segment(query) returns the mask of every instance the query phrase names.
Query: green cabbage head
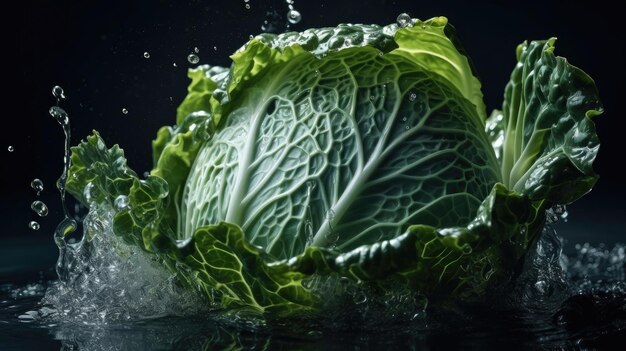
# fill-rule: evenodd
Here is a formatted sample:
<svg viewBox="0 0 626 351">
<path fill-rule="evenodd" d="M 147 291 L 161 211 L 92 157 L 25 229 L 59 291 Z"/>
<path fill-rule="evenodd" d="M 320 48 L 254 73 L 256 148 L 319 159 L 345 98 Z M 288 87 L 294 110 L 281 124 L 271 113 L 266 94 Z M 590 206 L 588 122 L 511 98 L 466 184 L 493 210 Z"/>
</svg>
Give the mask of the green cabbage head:
<svg viewBox="0 0 626 351">
<path fill-rule="evenodd" d="M 261 34 L 233 54 L 231 68 L 204 65 L 189 71 L 191 82 L 188 95 L 177 110 L 176 125 L 161 128 L 153 142 L 154 168 L 144 180 L 129 168 L 119 146 L 108 149 L 97 132 L 72 149 L 72 164 L 67 190 L 88 206 L 107 204 L 114 208 L 114 232 L 123 242 L 143 248 L 179 276 L 181 282 L 225 309 L 240 309 L 281 316 L 318 311 L 322 298 L 308 282 L 330 274 L 386 289 L 409 288 L 434 300 L 465 301 L 480 299 L 489 288 L 507 282 L 544 226 L 546 208 L 571 203 L 589 191 L 597 180 L 592 168 L 599 146 L 592 118 L 603 111 L 592 78 L 553 53 L 555 40 L 524 42 L 517 47 L 517 61 L 505 90 L 502 108 L 487 117 L 479 82 L 447 19 L 439 17 L 424 21 L 416 20 L 409 26 L 346 25 L 277 35 Z M 113 206 L 121 196 L 129 206 Z"/>
</svg>

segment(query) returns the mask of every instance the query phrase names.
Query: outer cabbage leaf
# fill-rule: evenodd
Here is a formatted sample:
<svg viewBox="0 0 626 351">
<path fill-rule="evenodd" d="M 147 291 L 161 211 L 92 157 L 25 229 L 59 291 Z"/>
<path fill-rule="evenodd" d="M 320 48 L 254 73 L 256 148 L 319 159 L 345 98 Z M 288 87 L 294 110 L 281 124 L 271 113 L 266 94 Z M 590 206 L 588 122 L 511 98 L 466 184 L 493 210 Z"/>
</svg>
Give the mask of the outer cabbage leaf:
<svg viewBox="0 0 626 351">
<path fill-rule="evenodd" d="M 346 253 L 342 253 L 318 247 L 309 247 L 303 254 L 284 262 L 293 270 L 311 275 L 316 274 L 338 274 L 359 281 L 367 281 L 388 285 L 389 281 L 399 284 L 407 285 L 434 300 L 444 300 L 453 297 L 466 301 L 482 296 L 487 288 L 511 279 L 509 275 L 525 252 L 532 239 L 528 234 L 535 232 L 538 224 L 543 225 L 545 208 L 533 204 L 527 197 L 508 190 L 499 182 L 478 209 L 475 219 L 463 227 L 439 228 L 421 225 L 413 225 L 403 234 L 395 238 L 363 246 Z"/>
<path fill-rule="evenodd" d="M 570 64 L 563 58 L 553 54 L 555 38 L 545 41 L 534 41 L 529 44 L 523 42 L 517 49 L 518 62 L 505 89 L 505 98 L 502 110 L 501 127 L 504 131 L 502 165 L 502 179 L 509 188 L 522 192 L 537 200 L 544 199 L 561 204 L 573 202 L 592 188 L 598 178 L 591 167 L 599 148 L 599 141 L 591 118 L 602 113 L 603 109 L 599 99 L 597 89 L 592 79 L 580 69 Z"/>
<path fill-rule="evenodd" d="M 169 191 L 171 195 L 167 204 L 167 209 L 164 213 L 164 228 L 168 230 L 173 237 L 180 238 L 177 226 L 184 186 L 192 164 L 202 143 L 210 139 L 214 135 L 216 123 L 211 105 L 211 97 L 225 87 L 229 71 L 223 67 L 203 65 L 189 71 L 189 76 L 192 80 L 188 89 L 189 93 L 177 110 L 177 126 L 171 127 L 167 126 L 160 129 L 157 134 L 157 138 L 152 142 L 153 150 L 154 169 L 150 173 L 164 179 L 169 186 Z"/>
</svg>

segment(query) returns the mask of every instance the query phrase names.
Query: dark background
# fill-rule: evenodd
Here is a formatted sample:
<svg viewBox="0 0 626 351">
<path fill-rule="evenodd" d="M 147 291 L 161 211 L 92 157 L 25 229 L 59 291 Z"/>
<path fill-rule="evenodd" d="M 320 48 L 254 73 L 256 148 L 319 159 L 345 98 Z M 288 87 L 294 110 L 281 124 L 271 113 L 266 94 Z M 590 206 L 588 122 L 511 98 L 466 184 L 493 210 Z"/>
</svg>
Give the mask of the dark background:
<svg viewBox="0 0 626 351">
<path fill-rule="evenodd" d="M 22 1 L 0 11 L 2 58 L 2 131 L 0 138 L 0 275 L 51 267 L 57 255 L 51 234 L 61 217 L 60 201 L 54 183 L 61 173 L 63 142 L 61 127 L 46 112 L 54 102 L 50 92 L 54 85 L 63 86 L 68 99 L 63 105 L 71 116 L 73 145 L 96 128 L 110 145 L 118 143 L 124 148 L 131 167 L 140 173 L 151 167 L 151 141 L 160 125 L 173 124 L 176 106 L 186 94 L 187 55 L 197 46 L 201 63 L 229 65 L 228 56 L 243 44 L 251 34 L 258 34 L 268 11 L 288 12 L 284 1 L 250 1 L 250 10 L 246 9 L 244 1 L 155 1 Z M 607 112 L 596 121 L 603 147 L 594 168 L 602 177 L 593 192 L 570 207 L 569 223 L 559 225 L 559 232 L 570 242 L 626 242 L 624 173 L 620 169 L 625 160 L 624 86 L 626 82 L 623 19 L 611 20 L 623 12 L 597 0 L 580 6 L 565 1 L 481 2 L 450 3 L 439 1 L 313 1 L 295 0 L 295 6 L 302 14 L 302 22 L 292 26 L 293 30 L 335 25 L 342 22 L 387 24 L 395 21 L 398 14 L 404 12 L 421 19 L 444 14 L 454 25 L 482 80 L 487 110 L 500 107 L 504 87 L 515 62 L 515 46 L 523 40 L 559 37 L 556 52 L 582 68 L 596 80 Z M 51 208 L 48 216 L 40 219 L 28 207 L 34 199 L 42 199 Z M 28 184 L 34 178 L 42 179 L 46 189 L 38 198 Z M 27 223 L 35 219 L 42 225 L 39 231 L 30 230 Z M 14 152 L 8 152 L 8 145 L 14 146 Z M 142 56 L 149 51 L 149 60 Z"/>
</svg>

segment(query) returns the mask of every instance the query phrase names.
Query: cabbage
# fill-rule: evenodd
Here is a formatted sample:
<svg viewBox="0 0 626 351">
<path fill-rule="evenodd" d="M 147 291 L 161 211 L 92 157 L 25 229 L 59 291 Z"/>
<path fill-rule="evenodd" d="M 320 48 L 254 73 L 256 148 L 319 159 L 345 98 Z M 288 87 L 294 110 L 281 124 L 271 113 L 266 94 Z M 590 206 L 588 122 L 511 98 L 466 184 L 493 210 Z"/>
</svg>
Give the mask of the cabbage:
<svg viewBox="0 0 626 351">
<path fill-rule="evenodd" d="M 598 179 L 591 167 L 600 146 L 591 118 L 603 111 L 593 79 L 553 53 L 555 40 L 525 42 L 517 47 L 517 64 L 506 87 L 502 109 L 487 117 L 478 80 L 447 19 L 439 17 L 424 21 L 414 20 L 410 26 L 344 25 L 295 33 L 257 35 L 232 56 L 232 67 L 201 66 L 188 72 L 191 82 L 188 95 L 177 110 L 176 126 L 160 128 L 153 143 L 154 168 L 144 180 L 129 168 L 120 147 L 107 148 L 97 131 L 73 149 L 67 190 L 87 206 L 129 204 L 115 207 L 113 230 L 120 241 L 143 248 L 176 274 L 182 283 L 226 310 L 237 309 L 282 316 L 319 311 L 323 298 L 311 282 L 322 276 L 344 277 L 387 290 L 406 287 L 436 301 L 471 301 L 483 298 L 488 289 L 508 281 L 543 228 L 547 208 L 570 203 L 587 193 Z"/>
</svg>

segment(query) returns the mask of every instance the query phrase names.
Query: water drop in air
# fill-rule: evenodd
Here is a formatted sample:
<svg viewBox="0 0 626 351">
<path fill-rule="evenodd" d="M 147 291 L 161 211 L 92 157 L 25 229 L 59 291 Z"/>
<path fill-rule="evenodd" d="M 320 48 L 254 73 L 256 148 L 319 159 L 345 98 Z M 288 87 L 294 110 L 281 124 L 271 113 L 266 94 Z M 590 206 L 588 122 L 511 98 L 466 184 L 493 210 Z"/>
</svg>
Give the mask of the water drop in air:
<svg viewBox="0 0 626 351">
<path fill-rule="evenodd" d="M 417 94 L 414 92 L 410 92 L 409 96 L 409 100 L 411 101 L 415 101 L 416 97 L 417 99 Z"/>
<path fill-rule="evenodd" d="M 9 152 L 13 152 L 14 151 L 14 147 L 10 145 L 9 145 L 7 149 Z"/>
<path fill-rule="evenodd" d="M 122 113 L 126 115 L 127 113 L 128 115 L 128 110 L 126 108 L 122 108 Z"/>
<path fill-rule="evenodd" d="M 178 67 L 176 63 L 174 61 L 173 66 L 174 67 Z"/>
<path fill-rule="evenodd" d="M 63 88 L 57 85 L 52 88 L 52 94 L 57 100 L 57 101 L 65 99 Z"/>
<path fill-rule="evenodd" d="M 217 51 L 217 47 L 215 46 L 213 46 L 213 50 L 216 51 Z"/>
<path fill-rule="evenodd" d="M 151 57 L 150 56 L 149 51 L 148 53 L 147 51 L 143 53 L 143 57 L 147 59 Z"/>
<path fill-rule="evenodd" d="M 301 20 L 301 15 L 299 11 L 293 9 L 289 11 L 287 15 L 288 21 L 292 24 L 296 24 L 300 22 Z"/>
<path fill-rule="evenodd" d="M 188 58 L 188 62 L 192 64 L 197 64 L 199 61 L 200 60 L 198 56 L 194 54 L 189 54 L 187 60 Z"/>
<path fill-rule="evenodd" d="M 249 10 L 250 8 L 250 4 L 246 3 L 245 6 L 245 8 Z"/>
<path fill-rule="evenodd" d="M 35 221 L 31 221 L 29 224 L 29 228 L 33 230 L 38 230 L 40 229 L 40 225 L 39 223 Z"/>
<path fill-rule="evenodd" d="M 397 18 L 397 23 L 398 27 L 403 28 L 409 27 L 411 24 L 411 17 L 406 13 L 401 13 Z"/>
<path fill-rule="evenodd" d="M 48 212 L 48 209 L 46 205 L 42 201 L 36 200 L 38 201 L 34 201 L 31 205 L 31 209 L 35 212 L 41 217 L 47 216 Z"/>
<path fill-rule="evenodd" d="M 198 47 L 194 47 L 194 51 L 195 53 L 199 53 L 199 48 Z"/>
<path fill-rule="evenodd" d="M 65 125 L 67 124 L 69 119 L 67 113 L 61 108 L 57 106 L 52 106 L 49 110 L 49 114 L 57 120 L 61 125 Z"/>
<path fill-rule="evenodd" d="M 40 194 L 42 190 L 43 192 L 44 187 L 43 183 L 40 179 L 36 178 L 32 180 L 30 184 L 32 189 L 34 189 L 39 197 Z"/>
</svg>

